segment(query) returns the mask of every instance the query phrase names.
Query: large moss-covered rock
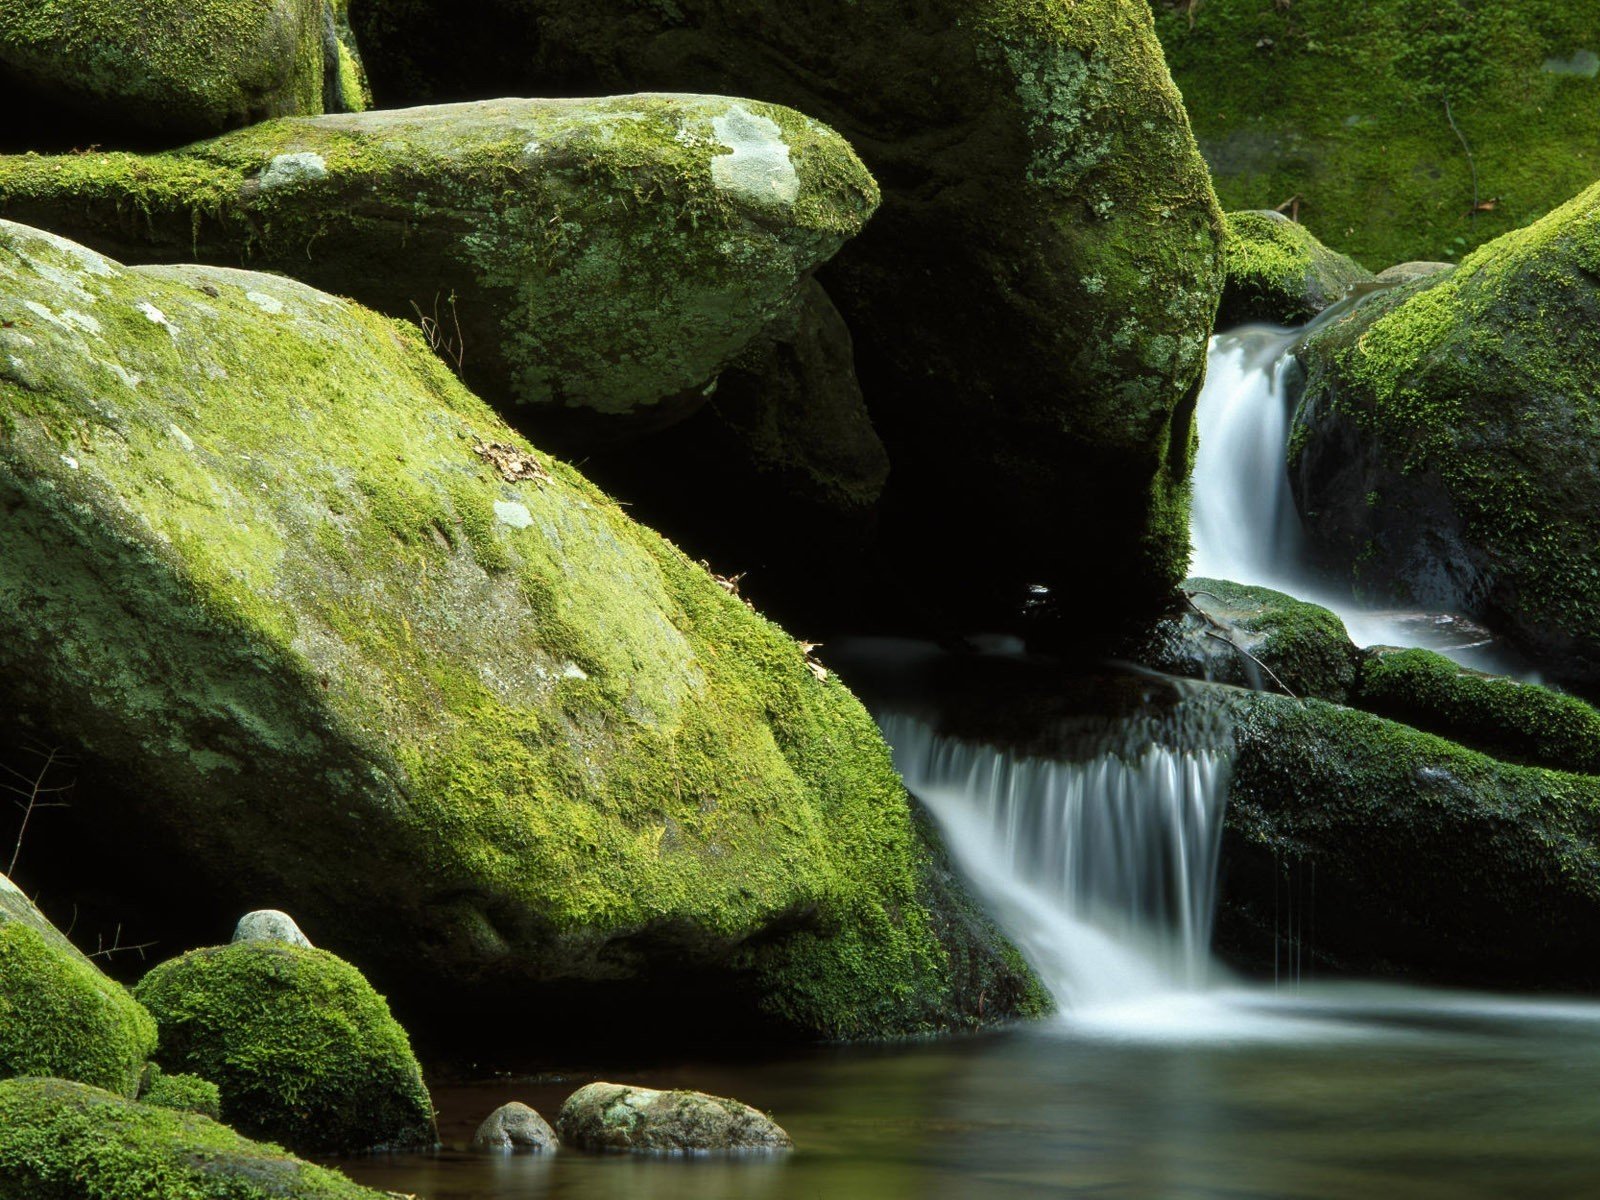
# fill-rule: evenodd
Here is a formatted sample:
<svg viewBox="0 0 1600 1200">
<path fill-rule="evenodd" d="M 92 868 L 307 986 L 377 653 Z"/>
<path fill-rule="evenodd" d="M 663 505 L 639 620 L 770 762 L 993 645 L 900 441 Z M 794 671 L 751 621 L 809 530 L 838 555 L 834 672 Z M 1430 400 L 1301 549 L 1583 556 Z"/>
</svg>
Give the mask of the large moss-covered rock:
<svg viewBox="0 0 1600 1200">
<path fill-rule="evenodd" d="M 1274 210 L 1227 213 L 1226 280 L 1217 322 L 1221 329 L 1255 320 L 1288 325 L 1301 324 L 1351 293 L 1356 287 L 1373 282 L 1374 276 L 1350 258 L 1323 245 L 1306 228 Z"/>
<path fill-rule="evenodd" d="M 597 1081 L 578 1090 L 565 1101 L 557 1118 L 561 1136 L 566 1142 L 588 1150 L 642 1153 L 775 1152 L 792 1149 L 792 1139 L 771 1117 L 737 1100 L 686 1090 L 666 1091 Z"/>
<path fill-rule="evenodd" d="M 218 1085 L 224 1121 L 250 1136 L 271 1139 L 308 1154 L 427 1147 L 437 1140 L 432 1107 L 408 1039 L 383 999 L 353 966 L 327 951 L 276 943 L 248 942 L 193 951 L 155 967 L 140 982 L 134 993 L 155 1017 L 160 1033 L 160 1059 L 165 1068 L 195 1075 Z"/>
<path fill-rule="evenodd" d="M 1582 700 L 1545 687 L 1467 669 L 1439 654 L 1426 650 L 1377 648 L 1364 655 L 1355 705 L 1511 761 L 1600 775 L 1600 711 Z"/>
<path fill-rule="evenodd" d="M 0 212 L 123 257 L 271 267 L 399 317 L 421 318 L 438 348 L 486 398 L 540 409 L 521 424 L 547 435 L 613 435 L 624 417 L 628 428 L 671 421 L 698 406 L 719 369 L 791 303 L 803 278 L 861 227 L 877 201 L 874 183 L 842 139 L 813 120 L 777 106 L 717 97 L 642 95 L 593 100 L 514 100 L 279 121 L 159 156 L 91 155 L 0 160 Z"/>
<path fill-rule="evenodd" d="M 1184 582 L 1180 607 L 1156 624 L 1134 652 L 1140 662 L 1171 674 L 1342 702 L 1353 689 L 1361 656 L 1338 616 L 1329 610 L 1271 589 L 1211 579 L 1192 578 Z"/>
<path fill-rule="evenodd" d="M 156 1043 L 156 1028 L 148 1013 L 117 983 L 108 978 L 51 923 L 8 878 L 0 874 L 0 1078 L 23 1075 L 55 1075 L 132 1096 L 138 1088 L 142 1070 Z"/>
<path fill-rule="evenodd" d="M 363 85 L 343 0 L 148 0 L 134 5 L 115 0 L 9 0 L 0 14 L 0 94 L 13 114 L 26 111 L 29 118 L 6 121 L 0 148 L 25 149 L 111 144 L 121 140 L 172 145 L 271 117 L 358 108 L 363 102 Z"/>
<path fill-rule="evenodd" d="M 566 980 L 636 994 L 630 979 L 663 971 L 650 1011 L 630 1013 L 635 1028 L 672 1017 L 670 980 L 723 984 L 715 1014 L 724 1024 L 754 1005 L 793 1028 L 843 1037 L 1003 1020 L 1006 1004 L 964 993 L 950 971 L 976 943 L 930 911 L 933 858 L 914 830 L 906 796 L 872 720 L 840 681 L 814 668 L 799 646 L 566 466 L 530 448 L 464 389 L 409 328 L 283 278 L 194 266 L 129 270 L 54 236 L 3 223 L 0 249 L 0 704 L 73 745 L 112 783 L 79 799 L 90 834 L 147 855 L 150 879 L 183 878 L 183 906 L 233 912 L 267 903 L 293 911 L 330 946 L 418 1002 L 466 1004 L 471 987 L 505 986 L 526 1006 L 532 983 Z M 1026 971 L 1011 965 L 1012 995 L 1036 996 Z"/>
<path fill-rule="evenodd" d="M 1218 941 L 1233 957 L 1270 970 L 1276 953 L 1307 968 L 1389 972 L 1444 982 L 1519 986 L 1595 986 L 1600 973 L 1600 778 L 1511 764 L 1377 716 L 1324 703 L 1253 693 L 1235 698 L 1235 748 L 1223 851 Z"/>
<path fill-rule="evenodd" d="M 1425 278 L 1374 299 L 1314 334 L 1300 356 L 1307 375 L 1290 445 L 1291 482 L 1309 538 L 1370 597 L 1477 614 L 1557 678 L 1593 684 L 1600 676 L 1600 283 L 1600 196 L 1598 185 L 1542 220 L 1476 251 L 1453 273 Z"/>
<path fill-rule="evenodd" d="M 1221 218 L 1142 0 L 876 0 L 824 5 L 698 1 L 649 6 L 629 0 L 489 0 L 467 16 L 444 0 L 364 0 L 351 10 L 382 103 L 534 90 L 584 94 L 633 86 L 754 95 L 791 105 L 828 123 L 850 140 L 884 188 L 883 206 L 869 227 L 829 265 L 823 280 L 853 332 L 860 383 L 893 466 L 884 542 L 909 597 L 989 629 L 1012 621 L 1029 585 L 1047 586 L 1067 610 L 1084 600 L 1069 583 L 1094 578 L 1093 612 L 1148 615 L 1182 576 L 1188 548 L 1185 494 L 1194 398 L 1220 285 Z"/>
<path fill-rule="evenodd" d="M 27 1078 L 0 1082 L 0 1196 L 8 1200 L 295 1200 L 382 1200 L 383 1194 L 358 1186 L 337 1172 L 300 1161 L 276 1146 L 253 1142 L 205 1116 L 134 1103 L 106 1091 L 56 1079 Z"/>
<path fill-rule="evenodd" d="M 1229 209 L 1271 208 L 1296 200 L 1300 219 L 1318 238 L 1375 270 L 1403 261 L 1459 257 L 1470 249 L 1549 212 L 1600 174 L 1594 153 L 1600 120 L 1600 6 L 1563 0 L 1362 0 L 1300 0 L 1271 4 L 1253 0 L 1203 0 L 1199 3 L 1152 3 L 1160 36 L 1223 202 Z M 1472 216 L 1474 197 L 1486 207 Z"/>
</svg>

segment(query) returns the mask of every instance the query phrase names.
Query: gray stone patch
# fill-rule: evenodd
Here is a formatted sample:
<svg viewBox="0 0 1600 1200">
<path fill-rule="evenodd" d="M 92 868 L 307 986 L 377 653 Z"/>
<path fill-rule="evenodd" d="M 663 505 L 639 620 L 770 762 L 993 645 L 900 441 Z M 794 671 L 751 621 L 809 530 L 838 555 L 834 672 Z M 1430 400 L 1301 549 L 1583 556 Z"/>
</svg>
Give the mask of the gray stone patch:
<svg viewBox="0 0 1600 1200">
<path fill-rule="evenodd" d="M 507 525 L 517 529 L 524 529 L 530 527 L 533 523 L 532 514 L 526 506 L 520 503 L 504 501 L 496 501 L 493 506 L 497 519 Z"/>
<path fill-rule="evenodd" d="M 262 190 L 325 178 L 328 173 L 325 160 L 322 156 L 313 152 L 299 152 L 279 155 L 273 158 L 259 180 Z"/>
<path fill-rule="evenodd" d="M 724 191 L 755 204 L 791 207 L 799 196 L 800 182 L 779 126 L 770 119 L 750 112 L 741 105 L 732 105 L 728 112 L 713 119 L 712 125 L 718 140 L 732 152 L 713 156 L 711 164 L 713 182 Z"/>
<path fill-rule="evenodd" d="M 231 940 L 232 943 L 249 942 L 282 942 L 297 947 L 309 949 L 313 947 L 291 916 L 279 910 L 258 910 L 247 914 L 239 920 Z"/>
<path fill-rule="evenodd" d="M 1600 75 L 1600 54 L 1588 49 L 1581 49 L 1564 58 L 1551 56 L 1545 60 L 1542 68 L 1546 73 L 1592 79 Z"/>
</svg>

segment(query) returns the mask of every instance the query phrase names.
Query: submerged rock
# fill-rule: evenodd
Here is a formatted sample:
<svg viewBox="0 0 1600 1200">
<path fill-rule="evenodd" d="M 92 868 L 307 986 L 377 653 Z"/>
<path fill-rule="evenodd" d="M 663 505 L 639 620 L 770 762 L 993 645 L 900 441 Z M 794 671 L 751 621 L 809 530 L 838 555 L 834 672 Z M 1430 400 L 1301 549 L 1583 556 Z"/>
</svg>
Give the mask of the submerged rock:
<svg viewBox="0 0 1600 1200">
<path fill-rule="evenodd" d="M 1595 187 L 1526 229 L 1499 239 L 1467 258 L 1455 272 L 1425 279 L 1375 298 L 1313 335 L 1300 355 L 1307 376 L 1290 443 L 1291 482 L 1309 537 L 1325 558 L 1348 572 L 1366 597 L 1476 614 L 1557 679 L 1590 685 L 1600 678 L 1600 393 L 1600 187 Z"/>
<path fill-rule="evenodd" d="M 7 149 L 65 148 L 131 141 L 170 145 L 272 117 L 317 113 L 361 106 L 363 87 L 342 0 L 225 0 L 200 6 L 175 0 L 147 0 L 132 8 L 116 0 L 9 0 L 0 14 L 0 92 L 11 111 L 27 111 L 29 119 L 8 121 L 0 142 Z"/>
<path fill-rule="evenodd" d="M 131 1097 L 136 1093 L 145 1062 L 156 1045 L 156 1027 L 147 1011 L 62 935 L 9 879 L 0 874 L 0 1078 L 23 1075 L 53 1075 L 100 1087 Z"/>
<path fill-rule="evenodd" d="M 387 1005 L 354 967 L 328 952 L 294 947 L 282 942 L 248 942 L 193 951 L 153 968 L 134 991 L 154 1016 L 160 1030 L 160 1060 L 166 1067 L 216 1082 L 225 1120 L 248 1135 L 271 1139 L 308 1154 L 427 1147 L 437 1142 L 432 1107 L 406 1033 L 392 1017 Z"/>
<path fill-rule="evenodd" d="M 238 923 L 232 938 L 232 943 L 247 942 L 280 942 L 301 948 L 312 949 L 312 945 L 290 915 L 276 910 L 257 910 L 242 917 Z"/>
<path fill-rule="evenodd" d="M 31 1078 L 0 1081 L 0 1181 L 6 1195 L 33 1200 L 150 1200 L 154 1196 L 207 1200 L 383 1200 L 383 1194 L 359 1186 L 340 1173 L 300 1161 L 278 1147 L 252 1142 L 206 1116 L 139 1104 L 100 1089 L 56 1079 Z"/>
<path fill-rule="evenodd" d="M 254 896 L 284 896 L 318 934 L 419 1006 L 463 1006 L 497 986 L 524 1006 L 535 985 L 565 981 L 625 997 L 638 1025 L 635 979 L 650 979 L 662 1023 L 673 1022 L 672 988 L 687 988 L 702 1014 L 708 980 L 728 999 L 714 1021 L 762 1019 L 833 1038 L 976 1026 L 1040 1007 L 1038 985 L 999 933 L 952 918 L 887 750 L 869 715 L 836 677 L 820 677 L 800 647 L 570 469 L 521 441 L 429 354 L 414 330 L 281 277 L 194 266 L 130 270 L 54 236 L 0 222 L 0 685 L 0 706 L 73 746 L 106 786 L 80 789 L 85 832 L 148 864 L 141 888 L 181 879 L 180 910 L 243 908 Z M 990 970 L 987 990 L 969 990 L 950 964 L 972 961 Z M 289 949 L 241 942 L 238 953 Z M 52 867 L 70 880 L 75 855 Z"/>
<path fill-rule="evenodd" d="M 789 1150 L 793 1140 L 770 1117 L 740 1102 L 687 1090 L 664 1091 L 598 1081 L 577 1091 L 562 1105 L 557 1122 L 563 1140 L 587 1150 L 678 1153 Z"/>
<path fill-rule="evenodd" d="M 878 201 L 875 184 L 842 138 L 806 116 L 774 105 L 714 96 L 637 95 L 585 100 L 507 100 L 273 122 L 158 157 L 95 155 L 0 160 L 0 212 L 126 257 L 269 267 L 405 319 L 420 319 L 434 347 L 484 396 L 505 406 L 533 406 L 515 417 L 525 427 L 575 446 L 671 422 L 699 407 L 718 371 L 791 304 L 804 277 L 860 229 Z"/>
<path fill-rule="evenodd" d="M 1291 326 L 1302 324 L 1362 286 L 1374 282 L 1374 276 L 1353 260 L 1324 246 L 1306 228 L 1274 210 L 1227 213 L 1226 280 L 1217 322 L 1221 329 L 1256 320 Z"/>
<path fill-rule="evenodd" d="M 501 1151 L 529 1150 L 536 1152 L 554 1151 L 559 1145 L 559 1140 L 554 1130 L 536 1110 L 519 1102 L 512 1102 L 499 1107 L 483 1121 L 475 1132 L 472 1142 L 474 1149 Z"/>
<path fill-rule="evenodd" d="M 756 95 L 795 106 L 841 131 L 884 186 L 883 208 L 829 266 L 822 279 L 851 329 L 862 388 L 893 467 L 883 545 L 906 589 L 890 603 L 932 605 L 965 627 L 1013 626 L 1030 584 L 1050 587 L 1064 614 L 1149 616 L 1182 575 L 1188 547 L 1185 494 L 1193 402 L 1221 283 L 1221 217 L 1143 4 L 1119 0 L 926 0 L 818 5 L 772 3 L 641 5 L 630 0 L 490 0 L 467 14 L 445 0 L 366 6 L 352 14 L 383 102 L 535 90 L 583 94 L 630 86 Z M 1072 584 L 1094 578 L 1092 604 Z"/>
</svg>

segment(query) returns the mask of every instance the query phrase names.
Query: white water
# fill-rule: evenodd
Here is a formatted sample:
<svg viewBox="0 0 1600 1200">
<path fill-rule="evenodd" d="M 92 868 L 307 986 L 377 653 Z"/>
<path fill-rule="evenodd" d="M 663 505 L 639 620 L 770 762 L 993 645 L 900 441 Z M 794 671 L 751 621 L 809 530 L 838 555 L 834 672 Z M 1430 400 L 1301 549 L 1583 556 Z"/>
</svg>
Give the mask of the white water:
<svg viewBox="0 0 1600 1200">
<path fill-rule="evenodd" d="M 1250 325 L 1213 338 L 1209 349 L 1207 378 L 1197 405 L 1199 444 L 1193 475 L 1191 575 L 1272 588 L 1329 608 L 1341 618 L 1356 645 L 1425 645 L 1474 668 L 1532 678 L 1523 664 L 1457 615 L 1377 610 L 1360 605 L 1316 575 L 1309 565 L 1305 536 L 1289 485 L 1286 460 L 1292 413 L 1287 385 L 1294 368 L 1293 351 L 1306 330 Z"/>
</svg>

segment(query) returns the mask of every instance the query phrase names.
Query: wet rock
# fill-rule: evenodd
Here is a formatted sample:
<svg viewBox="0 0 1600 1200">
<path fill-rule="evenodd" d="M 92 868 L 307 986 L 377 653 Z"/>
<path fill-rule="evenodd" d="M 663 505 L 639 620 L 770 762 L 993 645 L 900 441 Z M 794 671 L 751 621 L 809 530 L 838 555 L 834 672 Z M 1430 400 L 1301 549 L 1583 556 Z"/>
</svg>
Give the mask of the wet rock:
<svg viewBox="0 0 1600 1200">
<path fill-rule="evenodd" d="M 258 910 L 247 914 L 239 920 L 231 940 L 234 943 L 255 941 L 268 942 L 274 941 L 309 949 L 312 945 L 290 915 L 277 910 Z"/>
<path fill-rule="evenodd" d="M 1438 275 L 1447 274 L 1456 269 L 1456 263 L 1425 261 L 1411 261 L 1390 266 L 1377 274 L 1375 282 L 1386 285 L 1395 286 Z"/>
<path fill-rule="evenodd" d="M 678 1153 L 789 1150 L 794 1143 L 770 1117 L 740 1102 L 693 1091 L 663 1091 L 598 1081 L 577 1091 L 562 1105 L 557 1122 L 563 1141 L 587 1150 Z"/>
<path fill-rule="evenodd" d="M 1371 273 L 1347 256 L 1325 247 L 1306 228 L 1274 210 L 1227 213 L 1226 279 L 1218 320 L 1219 330 L 1254 320 L 1292 326 L 1301 324 L 1359 288 L 1375 281 Z"/>
<path fill-rule="evenodd" d="M 510 1102 L 497 1109 L 482 1122 L 475 1133 L 472 1142 L 474 1148 L 482 1150 L 507 1151 L 527 1150 L 535 1152 L 554 1151 L 560 1144 L 555 1131 L 536 1110 L 519 1102 Z"/>
</svg>

